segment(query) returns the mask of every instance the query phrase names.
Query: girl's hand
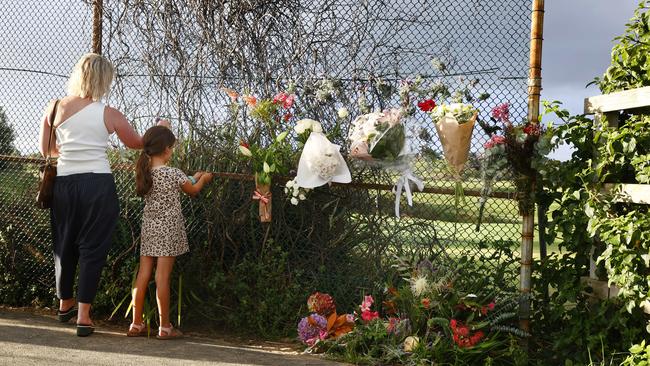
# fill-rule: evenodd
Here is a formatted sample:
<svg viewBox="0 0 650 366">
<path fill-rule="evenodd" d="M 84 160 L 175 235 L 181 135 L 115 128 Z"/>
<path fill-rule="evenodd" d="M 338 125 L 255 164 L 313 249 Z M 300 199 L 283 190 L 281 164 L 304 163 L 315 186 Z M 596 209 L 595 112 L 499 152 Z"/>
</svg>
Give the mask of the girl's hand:
<svg viewBox="0 0 650 366">
<path fill-rule="evenodd" d="M 207 183 L 211 182 L 213 178 L 213 174 L 211 173 L 204 172 L 200 179 L 202 179 Z"/>
<path fill-rule="evenodd" d="M 197 181 L 206 173 L 202 171 L 197 171 L 193 176 L 193 178 Z"/>
</svg>

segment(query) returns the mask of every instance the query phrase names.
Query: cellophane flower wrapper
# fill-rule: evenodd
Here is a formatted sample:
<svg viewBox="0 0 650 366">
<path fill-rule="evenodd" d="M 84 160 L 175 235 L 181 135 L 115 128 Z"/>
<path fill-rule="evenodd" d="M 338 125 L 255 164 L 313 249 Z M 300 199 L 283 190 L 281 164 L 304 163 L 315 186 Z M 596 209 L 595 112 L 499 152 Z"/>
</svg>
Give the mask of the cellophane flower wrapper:
<svg viewBox="0 0 650 366">
<path fill-rule="evenodd" d="M 358 117 L 352 122 L 353 127 L 349 136 L 349 140 L 351 141 L 350 152 L 351 157 L 380 165 L 391 165 L 395 163 L 403 157 L 406 145 L 406 135 L 404 126 L 401 120 L 402 119 L 401 112 L 397 109 L 390 109 L 383 112 L 377 112 L 365 114 Z"/>
<path fill-rule="evenodd" d="M 442 145 L 445 158 L 456 177 L 459 178 L 468 159 L 473 130 L 477 118 L 478 112 L 468 105 L 457 103 L 458 104 L 442 105 L 437 107 L 430 113 L 433 120 Z M 460 110 L 464 110 L 464 114 L 459 112 Z M 461 114 L 460 118 L 457 114 Z"/>
<path fill-rule="evenodd" d="M 319 132 L 311 132 L 311 133 L 305 144 L 300 158 L 296 177 L 296 181 L 299 186 L 305 188 L 313 188 L 333 182 L 342 183 L 351 183 L 351 175 L 347 165 L 340 152 L 340 146 L 330 142 L 324 134 Z"/>
<path fill-rule="evenodd" d="M 400 202 L 402 191 L 406 195 L 408 205 L 412 206 L 411 182 L 421 191 L 424 187 L 423 181 L 413 173 L 411 164 L 415 156 L 411 151 L 407 139 L 405 127 L 402 121 L 402 112 L 398 109 L 389 109 L 383 112 L 375 112 L 362 115 L 355 119 L 349 136 L 350 144 L 350 157 L 354 158 L 367 165 L 398 173 L 400 177 L 396 180 L 394 191 L 396 195 L 395 204 L 395 216 L 400 217 Z"/>
</svg>

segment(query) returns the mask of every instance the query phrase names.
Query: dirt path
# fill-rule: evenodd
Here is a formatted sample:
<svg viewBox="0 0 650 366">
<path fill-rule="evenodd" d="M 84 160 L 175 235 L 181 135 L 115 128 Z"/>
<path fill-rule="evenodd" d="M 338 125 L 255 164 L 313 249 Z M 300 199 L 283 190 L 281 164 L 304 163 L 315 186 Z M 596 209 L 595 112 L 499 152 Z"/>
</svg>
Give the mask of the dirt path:
<svg viewBox="0 0 650 366">
<path fill-rule="evenodd" d="M 326 366 L 341 365 L 315 356 L 301 355 L 287 347 L 275 346 L 241 346 L 225 342 L 195 337 L 187 337 L 183 340 L 167 341 L 159 341 L 154 338 L 129 338 L 114 329 L 99 327 L 91 337 L 81 338 L 76 336 L 73 324 L 61 324 L 52 316 L 31 313 L 0 308 L 0 365 L 143 365 L 276 365 L 283 366 L 306 365 L 319 365 Z"/>
</svg>

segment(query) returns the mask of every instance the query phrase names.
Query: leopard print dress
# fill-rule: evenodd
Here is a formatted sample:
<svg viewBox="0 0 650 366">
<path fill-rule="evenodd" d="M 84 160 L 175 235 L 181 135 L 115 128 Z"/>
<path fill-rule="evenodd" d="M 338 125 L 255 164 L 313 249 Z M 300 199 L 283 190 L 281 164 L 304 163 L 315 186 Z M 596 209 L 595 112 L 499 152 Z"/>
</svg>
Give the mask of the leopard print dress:
<svg viewBox="0 0 650 366">
<path fill-rule="evenodd" d="M 189 179 L 180 169 L 164 166 L 151 168 L 152 186 L 150 190 L 145 196 L 145 204 L 141 232 L 141 248 L 140 255 L 157 257 L 166 256 L 177 256 L 188 252 L 189 248 L 180 201 L 180 186 Z"/>
</svg>

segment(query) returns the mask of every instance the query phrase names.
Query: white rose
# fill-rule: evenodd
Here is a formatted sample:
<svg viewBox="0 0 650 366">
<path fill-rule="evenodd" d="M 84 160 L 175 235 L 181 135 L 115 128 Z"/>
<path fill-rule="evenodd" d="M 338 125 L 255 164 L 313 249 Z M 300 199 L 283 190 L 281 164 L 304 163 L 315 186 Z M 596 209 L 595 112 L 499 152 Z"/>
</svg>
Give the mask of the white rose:
<svg viewBox="0 0 650 366">
<path fill-rule="evenodd" d="M 299 194 L 300 193 L 298 189 L 295 189 L 292 194 L 294 196 L 292 197 L 297 197 Z"/>
<path fill-rule="evenodd" d="M 286 187 L 289 188 L 293 187 L 295 183 L 294 180 L 290 180 L 286 182 Z"/>
<path fill-rule="evenodd" d="M 299 197 L 300 200 L 305 200 L 306 198 L 307 197 L 303 194 L 300 194 Z"/>
<path fill-rule="evenodd" d="M 298 205 L 299 202 L 297 198 L 293 197 L 294 198 L 290 198 L 292 199 L 290 200 L 293 205 Z"/>
<path fill-rule="evenodd" d="M 314 132 L 321 133 L 323 132 L 321 124 L 318 122 L 314 121 L 311 126 L 311 130 Z"/>
<path fill-rule="evenodd" d="M 338 117 L 343 119 L 349 116 L 349 112 L 347 108 L 345 107 L 343 107 L 338 110 Z"/>
</svg>

